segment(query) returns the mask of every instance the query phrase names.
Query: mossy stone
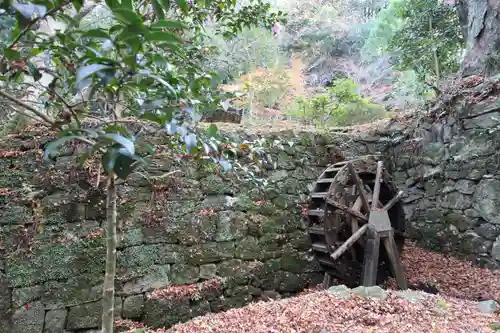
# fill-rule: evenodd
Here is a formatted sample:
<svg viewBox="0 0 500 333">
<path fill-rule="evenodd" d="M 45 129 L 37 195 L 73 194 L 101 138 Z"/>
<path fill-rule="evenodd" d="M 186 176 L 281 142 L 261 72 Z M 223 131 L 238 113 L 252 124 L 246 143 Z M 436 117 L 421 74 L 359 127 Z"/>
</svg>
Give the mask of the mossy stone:
<svg viewBox="0 0 500 333">
<path fill-rule="evenodd" d="M 171 282 L 174 284 L 189 284 L 194 283 L 198 281 L 200 277 L 200 271 L 199 267 L 183 264 L 176 264 L 171 266 Z"/>
<path fill-rule="evenodd" d="M 154 265 L 161 265 L 175 263 L 181 263 L 184 259 L 181 246 L 172 244 L 149 244 L 147 245 L 143 245 L 128 247 L 118 252 L 117 257 L 117 262 L 120 267 L 130 267 Z"/>
<path fill-rule="evenodd" d="M 186 258 L 188 263 L 192 265 L 198 265 L 217 262 L 225 259 L 229 259 L 234 256 L 234 252 L 235 244 L 232 242 L 218 242 L 220 243 L 210 242 L 212 243 L 197 244 L 190 247 L 186 250 Z"/>
<path fill-rule="evenodd" d="M 86 304 L 74 306 L 70 308 L 68 313 L 67 320 L 66 329 L 71 330 L 75 330 L 90 329 L 94 328 L 99 327 L 101 323 L 102 309 L 102 302 L 98 302 L 88 303 Z"/>
<path fill-rule="evenodd" d="M 123 318 L 128 319 L 139 319 L 142 317 L 144 308 L 144 297 L 141 293 L 140 295 L 135 295 L 124 298 L 122 308 L 122 314 Z"/>
</svg>

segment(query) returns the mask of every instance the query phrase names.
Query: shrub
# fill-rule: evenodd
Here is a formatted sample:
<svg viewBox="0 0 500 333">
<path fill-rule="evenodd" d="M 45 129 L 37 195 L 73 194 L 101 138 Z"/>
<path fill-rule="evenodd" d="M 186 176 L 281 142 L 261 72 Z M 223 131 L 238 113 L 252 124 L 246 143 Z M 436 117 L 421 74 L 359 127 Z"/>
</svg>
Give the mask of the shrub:
<svg viewBox="0 0 500 333">
<path fill-rule="evenodd" d="M 352 79 L 346 78 L 344 79 L 336 80 L 331 88 L 326 88 L 323 93 L 318 93 L 309 98 L 300 96 L 296 97 L 292 107 L 286 114 L 292 117 L 295 117 L 307 122 L 311 122 L 317 126 L 345 126 L 365 123 L 385 117 L 387 115 L 383 107 L 372 103 L 369 99 L 363 97 L 356 91 L 357 87 Z"/>
</svg>

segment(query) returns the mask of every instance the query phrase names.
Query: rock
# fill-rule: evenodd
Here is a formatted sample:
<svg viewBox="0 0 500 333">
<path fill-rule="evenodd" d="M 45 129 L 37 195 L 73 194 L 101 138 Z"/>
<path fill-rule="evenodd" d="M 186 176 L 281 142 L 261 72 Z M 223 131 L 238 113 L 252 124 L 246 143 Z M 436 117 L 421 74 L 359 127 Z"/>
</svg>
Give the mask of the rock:
<svg viewBox="0 0 500 333">
<path fill-rule="evenodd" d="M 439 197 L 439 202 L 441 206 L 441 207 L 445 208 L 454 209 L 458 209 L 463 210 L 471 207 L 472 202 L 471 201 L 471 197 L 470 197 L 459 192 L 451 192 L 446 194 Z"/>
<path fill-rule="evenodd" d="M 153 244 L 149 245 L 144 245 L 129 247 L 117 252 L 117 264 L 122 267 L 148 266 L 158 264 L 160 265 L 178 263 L 182 262 L 184 258 L 182 251 L 182 247 L 178 245 L 168 244 Z"/>
<path fill-rule="evenodd" d="M 376 298 L 383 301 L 387 298 L 387 294 L 382 288 L 378 286 L 375 286 L 367 287 L 360 286 L 352 290 L 352 292 L 361 296 L 366 297 L 371 297 Z"/>
<path fill-rule="evenodd" d="M 407 300 L 413 302 L 417 302 L 425 299 L 425 294 L 424 294 L 421 292 L 409 290 L 405 290 L 401 291 L 395 291 L 394 294 L 399 297 Z"/>
<path fill-rule="evenodd" d="M 42 285 L 36 285 L 31 287 L 17 288 L 13 289 L 12 294 L 12 306 L 16 308 L 32 302 L 42 296 L 44 289 Z"/>
<path fill-rule="evenodd" d="M 183 264 L 176 264 L 171 266 L 171 273 L 170 271 L 171 279 L 172 284 L 189 284 L 194 283 L 198 281 L 200 275 L 199 271 L 199 267 Z"/>
<path fill-rule="evenodd" d="M 244 306 L 248 304 L 253 300 L 253 296 L 246 294 L 248 295 L 239 295 L 231 297 L 222 297 L 210 302 L 210 309 L 214 312 L 219 312 L 228 310 L 232 308 L 239 308 Z"/>
<path fill-rule="evenodd" d="M 191 318 L 190 309 L 190 302 L 188 298 L 172 298 L 151 299 L 147 299 L 145 303 L 143 322 L 148 326 L 155 328 L 170 326 L 178 322 L 187 320 Z"/>
<path fill-rule="evenodd" d="M 238 259 L 233 259 L 224 261 L 217 265 L 217 276 L 229 279 L 231 282 L 231 284 L 245 284 L 248 280 L 250 276 L 250 272 L 251 268 L 249 263 Z"/>
<path fill-rule="evenodd" d="M 260 298 L 263 300 L 267 301 L 268 300 L 276 300 L 281 298 L 281 296 L 278 292 L 269 290 L 264 290 Z"/>
<path fill-rule="evenodd" d="M 95 302 L 93 303 L 89 303 L 72 307 L 69 310 L 67 318 L 67 323 L 66 328 L 69 330 L 74 330 L 89 329 L 99 327 L 101 323 L 102 310 L 102 306 L 101 302 Z"/>
<path fill-rule="evenodd" d="M 491 254 L 494 260 L 500 261 L 500 235 L 495 242 L 493 244 Z"/>
<path fill-rule="evenodd" d="M 43 304 L 40 302 L 31 303 L 29 309 L 25 307 L 22 307 L 15 310 L 12 316 L 12 328 L 11 333 L 38 333 L 42 332 L 44 323 L 44 316 L 45 314 Z"/>
<path fill-rule="evenodd" d="M 489 240 L 495 240 L 499 235 L 500 237 L 500 225 L 496 225 L 489 223 L 484 223 L 474 229 L 477 233 L 477 234 Z"/>
<path fill-rule="evenodd" d="M 468 217 L 463 214 L 451 213 L 449 213 L 446 217 L 446 222 L 455 226 L 459 231 L 463 232 L 473 228 L 477 223 L 477 219 Z"/>
<path fill-rule="evenodd" d="M 44 329 L 43 333 L 61 333 L 65 332 L 65 328 L 66 318 L 68 311 L 65 309 L 58 309 L 52 310 L 47 312 L 45 316 L 45 322 Z"/>
<path fill-rule="evenodd" d="M 127 297 L 124 299 L 122 309 L 123 307 L 122 314 L 123 318 L 128 319 L 139 319 L 142 317 L 144 306 L 144 297 L 141 293 L 141 295 L 135 295 Z"/>
<path fill-rule="evenodd" d="M 207 280 L 212 278 L 216 276 L 217 268 L 218 267 L 214 264 L 206 264 L 200 266 L 200 277 L 201 279 L 205 279 Z"/>
<path fill-rule="evenodd" d="M 166 287 L 170 284 L 170 265 L 163 265 L 161 266 L 152 266 L 148 269 L 146 273 L 141 276 L 132 278 L 122 284 L 121 288 L 117 288 L 117 290 L 122 292 L 127 295 L 137 294 L 149 291 L 154 289 L 158 289 Z"/>
<path fill-rule="evenodd" d="M 186 252 L 186 256 L 188 263 L 193 265 L 197 265 L 217 262 L 224 259 L 230 259 L 234 257 L 234 249 L 235 243 L 231 242 L 221 242 L 217 243 L 213 242 L 214 243 L 196 244 L 189 248 Z"/>
<path fill-rule="evenodd" d="M 311 266 L 307 260 L 306 262 L 306 258 L 301 257 L 297 251 L 288 251 L 283 254 L 281 261 L 281 267 L 283 270 L 298 274 L 304 273 L 307 268 Z"/>
<path fill-rule="evenodd" d="M 479 182 L 473 197 L 474 201 L 473 206 L 482 218 L 489 222 L 493 224 L 500 224 L 500 203 L 498 199 L 498 194 L 500 191 L 500 180 L 492 179 L 484 179 Z"/>
<path fill-rule="evenodd" d="M 343 299 L 349 299 L 351 296 L 351 290 L 347 287 L 344 285 L 335 285 L 337 286 L 333 286 L 328 289 L 328 292 L 332 293 L 337 297 Z"/>
<path fill-rule="evenodd" d="M 467 180 L 462 180 L 464 179 L 457 181 L 456 185 L 455 183 L 455 189 L 456 187 L 457 191 L 463 194 L 473 194 L 475 190 L 475 184 L 473 181 Z"/>
<path fill-rule="evenodd" d="M 484 313 L 494 313 L 497 311 L 496 310 L 500 308 L 499 304 L 495 301 L 493 300 L 489 300 L 487 301 L 483 301 L 478 303 L 477 306 L 478 311 Z"/>
<path fill-rule="evenodd" d="M 101 292 L 102 280 L 102 276 L 98 276 L 94 277 L 81 275 L 83 276 L 76 277 L 63 282 L 51 281 L 45 283 L 42 298 L 46 308 L 53 309 L 77 305 L 99 300 L 102 296 Z"/>
<path fill-rule="evenodd" d="M 217 224 L 217 230 L 215 234 L 215 241 L 229 241 L 243 238 L 246 235 L 249 222 L 246 217 L 246 215 L 240 212 L 225 211 L 218 213 Z"/>
</svg>

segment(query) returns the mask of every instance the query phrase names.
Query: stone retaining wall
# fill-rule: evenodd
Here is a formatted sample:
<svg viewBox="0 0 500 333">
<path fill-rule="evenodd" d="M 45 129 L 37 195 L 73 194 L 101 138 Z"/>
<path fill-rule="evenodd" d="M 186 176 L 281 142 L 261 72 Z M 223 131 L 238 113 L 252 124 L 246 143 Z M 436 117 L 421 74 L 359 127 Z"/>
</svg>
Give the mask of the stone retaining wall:
<svg viewBox="0 0 500 333">
<path fill-rule="evenodd" d="M 153 327 L 167 326 L 208 311 L 220 311 L 256 300 L 291 295 L 323 280 L 317 264 L 308 253 L 309 246 L 302 211 L 311 184 L 329 162 L 327 143 L 333 143 L 320 135 L 281 133 L 286 147 L 272 153 L 278 168 L 267 173 L 269 183 L 262 192 L 247 182 L 238 180 L 235 175 L 218 175 L 211 166 L 159 157 L 150 171 L 150 176 L 161 176 L 173 170 L 181 172 L 154 182 L 136 175 L 119 187 L 119 242 L 116 288 L 117 317 L 139 320 Z M 93 188 L 96 181 L 95 169 L 82 170 L 74 167 L 75 159 L 70 146 L 52 167 L 42 161 L 42 152 L 38 147 L 45 139 L 41 128 L 10 139 L 2 143 L 0 157 L 0 233 L 2 248 L 0 283 L 0 332 L 18 333 L 55 333 L 98 328 L 100 320 L 101 295 L 105 255 L 105 242 L 103 226 L 105 220 L 104 183 L 97 189 Z"/>
<path fill-rule="evenodd" d="M 285 148 L 272 151 L 278 168 L 267 172 L 268 185 L 262 192 L 233 176 L 218 175 L 210 166 L 176 162 L 167 158 L 158 158 L 151 175 L 161 176 L 173 170 L 181 170 L 174 176 L 151 183 L 138 175 L 120 186 L 119 220 L 120 224 L 117 287 L 117 316 L 141 321 L 153 327 L 167 326 L 209 311 L 219 311 L 265 298 L 291 295 L 322 280 L 316 261 L 308 255 L 308 242 L 302 211 L 310 186 L 328 163 L 335 162 L 340 150 L 348 157 L 380 152 L 399 186 L 405 191 L 404 204 L 408 225 L 408 234 L 427 247 L 444 251 L 458 251 L 480 264 L 498 268 L 500 261 L 500 207 L 496 195 L 500 189 L 498 163 L 500 136 L 496 130 L 497 102 L 484 100 L 471 107 L 458 103 L 453 114 L 443 114 L 439 119 L 431 118 L 391 121 L 361 133 L 320 134 L 284 132 L 265 135 L 270 139 L 280 139 Z M 44 129 L 38 129 L 0 143 L 0 235 L 1 239 L 0 280 L 0 333 L 44 333 L 73 332 L 98 328 L 100 320 L 100 302 L 104 265 L 105 243 L 102 226 L 105 219 L 103 188 L 94 189 L 96 169 L 88 168 L 83 171 L 73 167 L 75 160 L 71 149 L 52 166 L 42 163 L 39 146 L 44 137 Z"/>
</svg>

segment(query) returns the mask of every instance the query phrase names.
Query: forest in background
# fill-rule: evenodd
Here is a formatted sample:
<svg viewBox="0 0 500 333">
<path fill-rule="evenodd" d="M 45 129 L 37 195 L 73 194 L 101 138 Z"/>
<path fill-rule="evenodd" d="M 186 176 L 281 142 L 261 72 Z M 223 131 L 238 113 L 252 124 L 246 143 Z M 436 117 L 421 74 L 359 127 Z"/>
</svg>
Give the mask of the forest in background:
<svg viewBox="0 0 500 333">
<path fill-rule="evenodd" d="M 224 106 L 243 111 L 245 121 L 287 120 L 317 127 L 356 125 L 387 117 L 402 111 L 417 110 L 434 97 L 441 82 L 457 72 L 465 46 L 454 4 L 449 1 L 424 0 L 420 1 L 400 0 L 343 0 L 331 1 L 269 0 L 272 9 L 282 11 L 286 16 L 286 22 L 276 24 L 271 28 L 257 26 L 246 27 L 229 39 L 217 33 L 220 27 L 218 22 L 204 21 L 205 34 L 200 41 L 205 51 L 203 66 L 214 73 L 213 85 L 233 94 Z M 114 24 L 113 13 L 105 4 L 97 4 L 82 18 L 80 29 L 87 30 L 109 28 Z M 0 116 L 3 135 L 20 130 L 28 121 L 23 117 L 4 106 Z M 8 40 L 15 20 L 7 11 L 0 15 L 0 44 Z"/>
</svg>

